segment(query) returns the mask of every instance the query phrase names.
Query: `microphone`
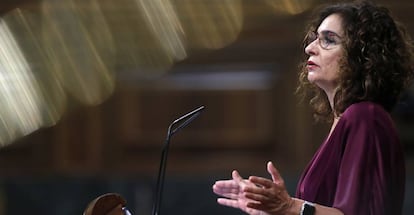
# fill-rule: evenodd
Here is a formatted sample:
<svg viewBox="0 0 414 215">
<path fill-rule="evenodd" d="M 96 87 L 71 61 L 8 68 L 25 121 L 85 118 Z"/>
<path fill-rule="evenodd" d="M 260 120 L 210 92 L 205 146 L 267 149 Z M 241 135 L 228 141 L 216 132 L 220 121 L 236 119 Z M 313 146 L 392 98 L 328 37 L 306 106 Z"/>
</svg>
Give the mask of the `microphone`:
<svg viewBox="0 0 414 215">
<path fill-rule="evenodd" d="M 160 215 L 160 206 L 162 201 L 162 197 L 164 181 L 165 176 L 166 164 L 169 146 L 170 140 L 173 135 L 180 130 L 186 126 L 197 117 L 201 114 L 201 111 L 205 108 L 202 106 L 186 114 L 175 120 L 169 125 L 166 138 L 165 143 L 162 150 L 161 159 L 156 186 L 156 194 L 152 211 L 152 215 Z"/>
</svg>

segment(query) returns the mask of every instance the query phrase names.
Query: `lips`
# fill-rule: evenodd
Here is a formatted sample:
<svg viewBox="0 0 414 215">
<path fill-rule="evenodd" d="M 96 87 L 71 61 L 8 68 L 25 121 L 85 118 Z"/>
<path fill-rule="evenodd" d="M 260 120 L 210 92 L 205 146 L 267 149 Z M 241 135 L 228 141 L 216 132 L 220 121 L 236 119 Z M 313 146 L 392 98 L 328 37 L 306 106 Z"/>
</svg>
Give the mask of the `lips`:
<svg viewBox="0 0 414 215">
<path fill-rule="evenodd" d="M 307 61 L 307 68 L 311 70 L 316 68 L 317 66 L 318 68 L 318 65 L 312 61 Z"/>
</svg>

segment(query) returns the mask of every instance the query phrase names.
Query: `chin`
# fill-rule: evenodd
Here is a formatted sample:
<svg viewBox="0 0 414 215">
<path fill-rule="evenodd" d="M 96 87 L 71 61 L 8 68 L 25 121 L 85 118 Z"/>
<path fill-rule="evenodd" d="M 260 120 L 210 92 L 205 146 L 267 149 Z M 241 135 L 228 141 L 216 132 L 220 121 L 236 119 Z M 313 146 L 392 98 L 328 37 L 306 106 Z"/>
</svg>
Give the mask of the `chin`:
<svg viewBox="0 0 414 215">
<path fill-rule="evenodd" d="M 310 74 L 313 72 L 309 72 L 307 76 L 307 78 L 310 83 L 314 83 L 315 81 L 315 79 L 314 74 Z"/>
</svg>

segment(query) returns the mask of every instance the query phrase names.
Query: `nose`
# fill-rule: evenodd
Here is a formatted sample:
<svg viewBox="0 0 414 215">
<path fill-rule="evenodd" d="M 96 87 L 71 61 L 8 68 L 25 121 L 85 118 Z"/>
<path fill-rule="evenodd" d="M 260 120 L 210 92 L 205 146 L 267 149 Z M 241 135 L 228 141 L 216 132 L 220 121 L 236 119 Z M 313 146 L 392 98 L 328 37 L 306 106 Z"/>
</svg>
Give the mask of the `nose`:
<svg viewBox="0 0 414 215">
<path fill-rule="evenodd" d="M 306 46 L 304 51 L 305 51 L 306 54 L 311 56 L 312 55 L 316 55 L 318 51 L 317 46 L 316 47 L 317 41 L 319 39 L 316 39 L 310 43 Z"/>
</svg>

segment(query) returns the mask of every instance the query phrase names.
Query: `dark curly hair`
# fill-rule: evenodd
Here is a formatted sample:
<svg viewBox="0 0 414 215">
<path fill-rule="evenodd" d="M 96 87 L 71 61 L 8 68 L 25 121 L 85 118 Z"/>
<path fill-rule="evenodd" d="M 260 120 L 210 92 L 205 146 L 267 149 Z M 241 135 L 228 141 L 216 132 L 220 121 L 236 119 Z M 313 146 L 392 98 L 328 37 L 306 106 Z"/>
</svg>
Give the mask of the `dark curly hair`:
<svg viewBox="0 0 414 215">
<path fill-rule="evenodd" d="M 299 74 L 299 84 L 296 92 L 304 97 L 311 96 L 310 103 L 314 110 L 314 115 L 317 120 L 322 120 L 331 121 L 334 115 L 338 116 L 346 110 L 351 104 L 363 101 L 371 101 L 380 104 L 386 110 L 390 112 L 397 102 L 401 93 L 407 88 L 414 76 L 413 69 L 413 48 L 411 43 L 411 39 L 402 26 L 392 18 L 388 10 L 384 7 L 375 5 L 368 1 L 356 1 L 349 3 L 340 3 L 328 6 L 320 9 L 315 18 L 309 25 L 307 32 L 315 32 L 324 19 L 330 15 L 337 14 L 341 16 L 342 20 L 342 25 L 346 38 L 343 42 L 343 46 L 344 56 L 340 62 L 338 86 L 334 99 L 334 109 L 332 110 L 326 95 L 323 90 L 308 81 L 307 77 L 306 60 L 301 66 L 301 71 Z"/>
</svg>

